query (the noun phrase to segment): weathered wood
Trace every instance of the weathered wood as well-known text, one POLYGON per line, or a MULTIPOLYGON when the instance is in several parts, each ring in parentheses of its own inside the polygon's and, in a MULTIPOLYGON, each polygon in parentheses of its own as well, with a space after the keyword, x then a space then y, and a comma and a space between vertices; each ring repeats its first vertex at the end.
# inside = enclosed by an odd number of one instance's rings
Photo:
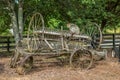
POLYGON ((120 43, 120 34, 103 34, 103 41, 101 45, 101 48, 114 48, 114 46, 118 47, 120 43), (115 42, 114 44, 112 43, 115 42))
POLYGON ((31 55, 31 56, 35 56, 35 55, 55 55, 58 54, 58 55, 61 55, 65 53, 72 53, 69 51, 69 52, 66 51, 63 51, 63 52, 62 51, 60 53, 57 53, 57 51, 51 51, 51 52, 36 52, 36 53, 31 53, 31 52, 29 52, 22 48, 22 47, 18 47, 16 48, 17 52, 19 52, 21 55, 31 55), (31 55, 32 54, 32 55, 31 55))
MULTIPOLYGON (((34 31, 35 34, 42 34, 42 33, 50 35, 59 36, 63 35, 64 38, 65 37, 71 37, 71 34, 69 33, 65 33, 63 34, 63 32, 58 32, 48 31, 44 31, 38 30, 40 31, 34 31)), ((81 38, 85 39, 83 38, 90 40, 91 40, 91 37, 90 37, 86 35, 73 35, 73 38, 81 38)))
POLYGON ((106 49, 102 49, 104 50, 98 50, 100 51, 95 50, 91 50, 91 51, 93 55, 94 60, 99 60, 108 58, 107 57, 107 55, 108 53, 106 49))

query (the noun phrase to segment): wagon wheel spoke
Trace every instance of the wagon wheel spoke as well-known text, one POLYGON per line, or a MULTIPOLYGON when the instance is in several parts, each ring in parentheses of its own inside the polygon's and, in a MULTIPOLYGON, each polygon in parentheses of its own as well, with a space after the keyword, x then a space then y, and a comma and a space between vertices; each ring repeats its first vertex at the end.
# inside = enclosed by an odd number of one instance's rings
POLYGON ((91 53, 90 53, 87 51, 83 51, 82 56, 80 59, 81 65, 80 67, 83 69, 88 67, 90 65, 92 58, 91 53))
POLYGON ((26 58, 21 56, 19 60, 17 65, 16 70, 17 73, 22 75, 23 74, 28 73, 26 72, 30 71, 33 66, 33 57, 31 56, 27 58, 23 63, 22 61, 26 58))
POLYGON ((84 34, 85 34, 91 37, 92 38, 91 45, 93 48, 100 48, 100 44, 102 43, 102 33, 99 25, 95 23, 89 22, 82 28, 81 33, 84 34))
POLYGON ((87 50, 83 50, 79 49, 80 50, 77 50, 73 53, 71 54, 70 59, 70 65, 74 68, 87 69, 89 69, 92 65, 93 61, 92 54, 91 52, 87 50))
POLYGON ((42 35, 43 34, 38 34, 37 31, 43 31, 44 25, 44 21, 42 15, 39 13, 35 13, 32 17, 29 24, 27 36, 27 41, 28 39, 27 44, 27 50, 30 52, 34 52, 34 53, 38 50, 40 46, 40 41, 41 43, 40 39, 42 35))

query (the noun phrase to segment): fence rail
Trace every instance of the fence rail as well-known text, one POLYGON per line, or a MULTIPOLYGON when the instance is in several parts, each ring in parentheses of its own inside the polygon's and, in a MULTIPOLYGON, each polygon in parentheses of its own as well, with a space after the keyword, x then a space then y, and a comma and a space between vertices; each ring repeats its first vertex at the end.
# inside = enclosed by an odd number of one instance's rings
MULTIPOLYGON (((118 47, 120 44, 120 34, 103 34, 103 42, 102 40, 101 48, 114 48, 114 46, 118 47)), ((0 50, 5 50, 9 51, 14 49, 15 48, 15 44, 14 37, 12 36, 0 36, 0 50)), ((24 35, 24 37, 25 37, 25 36, 24 35)))
POLYGON ((116 46, 117 48, 120 44, 120 34, 103 34, 103 40, 101 46, 101 48, 114 48, 116 46))
POLYGON ((15 48, 15 41, 13 36, 0 36, 0 50, 5 50, 10 51, 10 50, 15 48))

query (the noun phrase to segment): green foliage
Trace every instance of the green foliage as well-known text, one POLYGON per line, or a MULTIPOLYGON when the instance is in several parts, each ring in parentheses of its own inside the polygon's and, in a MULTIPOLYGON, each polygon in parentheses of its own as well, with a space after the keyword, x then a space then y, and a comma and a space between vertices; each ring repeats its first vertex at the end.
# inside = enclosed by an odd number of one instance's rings
POLYGON ((95 4, 95 0, 82 0, 82 3, 85 4, 95 4))
MULTIPOLYGON (((89 22, 94 22, 101 25, 101 29, 104 31, 109 28, 110 29, 116 27, 116 28, 120 27, 118 25, 120 22, 120 0, 24 0, 24 7, 23 5, 24 13, 24 29, 26 32, 31 18, 31 17, 34 12, 39 12, 43 15, 45 23, 45 26, 48 27, 53 28, 51 29, 57 28, 57 29, 61 27, 59 26, 64 26, 65 29, 66 27, 66 23, 69 22, 76 23, 81 29, 89 22)), ((5 7, 6 9, 6 5, 2 4, 0 8, 0 15, 3 15, 1 16, 0 17, 0 33, 5 31, 6 30, 10 28, 9 26, 11 21, 9 20, 11 20, 8 14, 10 13, 6 10, 4 10, 5 13, 2 12, 5 7), (3 27, 4 25, 4 29, 3 27)))
POLYGON ((58 28, 59 24, 63 21, 58 20, 54 18, 52 18, 48 21, 48 25, 51 29, 58 28))
POLYGON ((8 14, 3 14, 5 15, 1 15, 0 18, 0 34, 4 34, 3 33, 7 34, 8 33, 7 29, 11 28, 9 26, 10 22, 10 18, 8 14))

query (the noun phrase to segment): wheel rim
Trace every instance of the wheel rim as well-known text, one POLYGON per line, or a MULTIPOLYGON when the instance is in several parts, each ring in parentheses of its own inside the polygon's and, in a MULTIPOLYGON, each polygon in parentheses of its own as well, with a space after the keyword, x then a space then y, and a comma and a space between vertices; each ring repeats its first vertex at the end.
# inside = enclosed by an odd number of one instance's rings
POLYGON ((29 24, 27 36, 27 41, 28 39, 27 44, 27 48, 29 52, 33 52, 37 51, 40 46, 40 37, 43 35, 39 35, 39 34, 35 32, 40 31, 44 31, 44 23, 43 16, 39 13, 35 13, 32 17, 29 24))
POLYGON ((85 34, 91 37, 92 39, 91 43, 93 48, 100 48, 100 44, 102 43, 102 33, 99 25, 95 23, 89 22, 83 27, 85 28, 82 28, 81 33, 85 34))
POLYGON ((86 50, 82 49, 84 50, 80 49, 78 50, 77 50, 73 53, 71 54, 70 59, 70 66, 74 68, 78 68, 86 70, 85 69, 87 70, 88 69, 92 66, 93 61, 92 54, 90 51, 86 50))
MULTIPOLYGON (((23 65, 21 65, 21 63, 18 64, 16 68, 16 72, 19 74, 24 74, 31 70, 31 69, 33 65, 33 57, 32 56, 30 57, 25 61, 23 65)), ((21 60, 22 59, 25 57, 21 57, 20 62, 21 60)))

